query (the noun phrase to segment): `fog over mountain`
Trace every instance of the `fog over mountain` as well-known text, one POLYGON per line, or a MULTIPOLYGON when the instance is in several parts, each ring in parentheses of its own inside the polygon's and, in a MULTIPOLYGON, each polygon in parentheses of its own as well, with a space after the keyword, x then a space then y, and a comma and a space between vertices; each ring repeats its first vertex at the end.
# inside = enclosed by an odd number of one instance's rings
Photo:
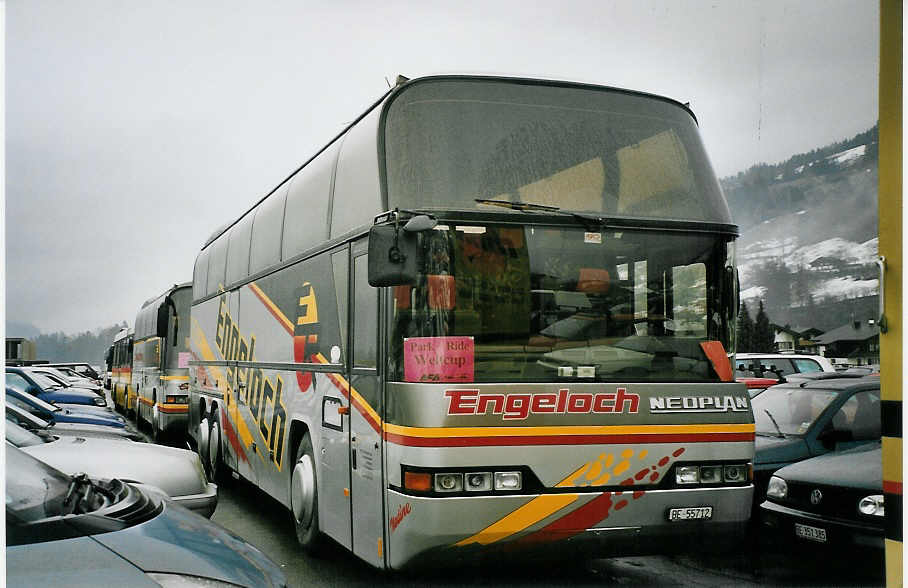
POLYGON ((721 180, 734 217, 741 231, 737 252, 743 299, 753 312, 761 298, 772 322, 797 328, 815 327, 827 331, 851 320, 875 318, 879 271, 875 263, 878 253, 878 127, 874 126, 853 138, 797 155, 779 164, 754 166, 738 175, 721 180))

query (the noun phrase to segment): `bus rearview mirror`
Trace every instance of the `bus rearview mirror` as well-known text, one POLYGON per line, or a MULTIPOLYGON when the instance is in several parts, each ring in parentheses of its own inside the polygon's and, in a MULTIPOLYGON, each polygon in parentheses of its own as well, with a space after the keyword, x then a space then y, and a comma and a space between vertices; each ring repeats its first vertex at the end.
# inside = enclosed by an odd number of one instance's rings
POLYGON ((368 270, 368 280, 370 285, 374 287, 409 285, 415 284, 417 278, 418 236, 417 232, 396 229, 394 224, 374 225, 369 235, 368 270))

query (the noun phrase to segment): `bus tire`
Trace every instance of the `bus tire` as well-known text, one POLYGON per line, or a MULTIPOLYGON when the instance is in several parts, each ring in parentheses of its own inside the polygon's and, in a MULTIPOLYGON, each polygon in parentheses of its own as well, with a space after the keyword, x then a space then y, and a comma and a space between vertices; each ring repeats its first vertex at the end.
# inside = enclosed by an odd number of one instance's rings
POLYGON ((221 443, 221 430, 218 415, 213 410, 210 417, 210 427, 208 437, 208 447, 206 463, 208 467, 210 481, 218 483, 222 483, 225 476, 222 450, 221 443))
POLYGON ((209 477, 209 481, 211 480, 207 457, 208 452, 210 425, 207 415, 206 415, 200 420, 198 431, 198 441, 196 449, 206 473, 209 477))
POLYGON ((159 444, 162 440, 163 436, 159 426, 159 411, 158 404, 156 400, 156 393, 153 397, 153 403, 151 411, 151 435, 154 443, 159 444))
POLYGON ((313 450, 309 436, 305 434, 299 444, 295 453, 294 465, 291 475, 290 499, 292 516, 298 541, 301 546, 310 554, 319 555, 325 539, 319 529, 318 516, 318 505, 316 464, 313 450))

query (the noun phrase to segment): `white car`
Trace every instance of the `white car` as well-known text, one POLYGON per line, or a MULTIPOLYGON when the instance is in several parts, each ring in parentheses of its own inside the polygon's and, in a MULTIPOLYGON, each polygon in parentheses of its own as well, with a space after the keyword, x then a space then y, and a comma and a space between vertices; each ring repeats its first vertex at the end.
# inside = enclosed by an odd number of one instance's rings
POLYGON ((832 372, 836 371, 831 361, 827 358, 819 355, 783 354, 740 353, 735 356, 736 370, 740 372, 751 372, 755 371, 762 372, 768 377, 778 370, 784 376, 800 373, 823 372, 832 372))

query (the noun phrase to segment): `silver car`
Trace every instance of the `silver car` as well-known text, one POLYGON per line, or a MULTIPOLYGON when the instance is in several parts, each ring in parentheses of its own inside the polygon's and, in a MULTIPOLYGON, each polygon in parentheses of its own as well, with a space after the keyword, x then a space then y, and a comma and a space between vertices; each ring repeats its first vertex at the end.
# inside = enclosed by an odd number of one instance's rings
POLYGON ((6 426, 6 440, 23 451, 61 471, 73 475, 83 472, 94 478, 116 478, 129 482, 135 482, 156 487, 168 494, 175 502, 208 518, 214 513, 218 499, 217 485, 208 482, 200 460, 197 454, 188 450, 157 445, 99 438, 69 437, 50 438, 40 436, 7 419, 6 426))
POLYGON ((128 424, 124 427, 115 427, 106 425, 77 423, 65 423, 49 422, 8 401, 5 407, 6 418, 29 430, 41 435, 54 436, 75 436, 96 438, 117 439, 132 441, 144 441, 145 437, 138 431, 133 428, 128 424))

